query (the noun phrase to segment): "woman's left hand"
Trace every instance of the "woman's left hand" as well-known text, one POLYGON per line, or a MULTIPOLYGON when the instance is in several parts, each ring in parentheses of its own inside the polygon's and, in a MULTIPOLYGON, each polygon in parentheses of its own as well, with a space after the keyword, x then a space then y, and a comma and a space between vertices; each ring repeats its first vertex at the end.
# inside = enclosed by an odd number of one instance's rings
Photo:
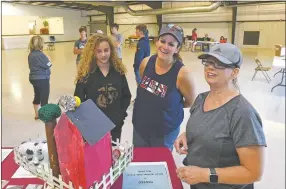
POLYGON ((205 168, 203 168, 195 166, 185 166, 187 167, 182 167, 177 169, 177 176, 184 182, 191 185, 205 182, 205 183, 209 182, 209 176, 210 174, 209 169, 205 168))

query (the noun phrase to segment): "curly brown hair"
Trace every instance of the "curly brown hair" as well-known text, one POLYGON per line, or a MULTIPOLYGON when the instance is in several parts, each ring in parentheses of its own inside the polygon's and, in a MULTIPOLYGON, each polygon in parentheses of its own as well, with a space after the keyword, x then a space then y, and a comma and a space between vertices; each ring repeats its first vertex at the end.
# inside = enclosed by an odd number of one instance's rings
POLYGON ((78 70, 75 82, 76 84, 78 81, 82 82, 87 79, 90 73, 94 71, 97 67, 95 53, 94 54, 95 49, 100 43, 105 41, 108 42, 108 43, 110 47, 111 53, 109 61, 116 71, 123 75, 128 71, 122 62, 118 57, 116 52, 115 51, 114 44, 115 44, 114 40, 107 36, 103 34, 102 34, 97 33, 89 37, 80 59, 78 70))

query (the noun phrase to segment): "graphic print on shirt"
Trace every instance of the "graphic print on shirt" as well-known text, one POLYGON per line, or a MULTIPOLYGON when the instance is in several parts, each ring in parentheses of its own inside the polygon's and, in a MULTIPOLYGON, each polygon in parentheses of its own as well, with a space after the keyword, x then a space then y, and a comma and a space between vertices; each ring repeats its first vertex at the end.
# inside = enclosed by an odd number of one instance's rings
POLYGON ((153 94, 157 95, 157 97, 160 93, 162 95, 159 95, 163 98, 164 98, 167 92, 168 87, 166 85, 162 84, 161 84, 158 82, 154 80, 150 80, 152 79, 146 76, 145 75, 141 82, 140 87, 141 87, 145 89, 153 94))
POLYGON ((85 47, 86 43, 79 43, 79 49, 83 49, 85 47))
POLYGON ((99 97, 98 95, 96 102, 97 100, 97 105, 102 108, 106 108, 108 105, 113 103, 113 101, 117 99, 118 95, 118 93, 115 87, 112 86, 112 84, 107 84, 107 85, 98 89, 99 94, 100 92, 99 97))

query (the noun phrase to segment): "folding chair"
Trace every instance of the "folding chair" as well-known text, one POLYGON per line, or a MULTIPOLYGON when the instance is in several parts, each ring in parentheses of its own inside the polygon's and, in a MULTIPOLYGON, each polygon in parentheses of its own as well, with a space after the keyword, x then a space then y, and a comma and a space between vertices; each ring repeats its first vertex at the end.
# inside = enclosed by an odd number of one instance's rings
POLYGON ((264 76, 269 84, 271 80, 268 74, 267 75, 267 71, 268 71, 272 68, 270 67, 264 67, 261 63, 257 57, 254 58, 256 65, 257 63, 257 67, 255 68, 255 72, 253 76, 251 81, 254 79, 258 71, 261 71, 264 76))
POLYGON ((189 51, 190 47, 191 48, 190 44, 190 40, 188 40, 187 36, 184 41, 184 43, 183 50, 188 51, 189 51))
POLYGON ((50 40, 47 45, 47 50, 52 50, 50 51, 55 50, 55 44, 54 46, 55 42, 55 36, 50 36, 49 39, 50 40))
POLYGON ((125 39, 124 44, 126 49, 127 46, 129 49, 131 41, 130 39, 125 39))

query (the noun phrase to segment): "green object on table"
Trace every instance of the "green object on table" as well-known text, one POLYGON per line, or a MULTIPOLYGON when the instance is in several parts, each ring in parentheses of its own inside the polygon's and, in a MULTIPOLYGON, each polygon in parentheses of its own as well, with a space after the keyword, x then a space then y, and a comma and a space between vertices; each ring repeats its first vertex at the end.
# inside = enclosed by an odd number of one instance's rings
POLYGON ((39 109, 38 114, 40 120, 44 122, 44 123, 49 122, 59 117, 60 117, 61 113, 61 110, 59 106, 55 104, 47 104, 45 105, 39 109))

